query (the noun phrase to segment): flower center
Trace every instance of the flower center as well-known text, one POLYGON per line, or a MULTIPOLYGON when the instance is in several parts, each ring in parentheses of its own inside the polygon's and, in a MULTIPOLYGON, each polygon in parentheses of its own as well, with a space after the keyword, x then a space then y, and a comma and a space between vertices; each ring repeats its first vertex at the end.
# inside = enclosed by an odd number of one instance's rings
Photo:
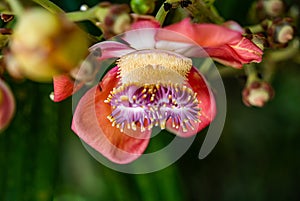
POLYGON ((163 50, 143 50, 141 51, 137 51, 133 53, 126 55, 122 57, 117 61, 120 71, 121 83, 126 84, 130 83, 133 81, 138 84, 142 85, 147 84, 154 84, 158 82, 165 84, 169 82, 181 84, 185 81, 186 77, 192 66, 192 60, 189 58, 180 55, 176 53, 163 50))
POLYGON ((170 119, 173 127, 177 129, 181 128, 183 132, 187 132, 188 127, 194 130, 193 122, 199 122, 199 118, 200 112, 199 103, 196 97, 197 94, 192 91, 193 90, 183 85, 167 83, 169 84, 155 84, 145 85, 141 87, 134 84, 126 84, 114 89, 105 102, 111 104, 113 111, 107 118, 112 122, 112 125, 117 127, 123 132, 124 128, 136 130, 138 124, 140 126, 142 133, 146 128, 150 130, 154 126, 159 126, 164 129, 167 121, 170 119))

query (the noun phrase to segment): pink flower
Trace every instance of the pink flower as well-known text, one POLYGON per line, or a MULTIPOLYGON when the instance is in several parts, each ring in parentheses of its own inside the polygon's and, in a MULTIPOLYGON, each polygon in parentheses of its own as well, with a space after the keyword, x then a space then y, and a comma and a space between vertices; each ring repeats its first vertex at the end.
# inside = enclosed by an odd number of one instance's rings
POLYGON ((150 138, 152 127, 158 126, 182 137, 188 137, 194 135, 210 124, 216 114, 216 109, 214 97, 203 76, 193 65, 192 60, 187 56, 196 55, 196 47, 201 50, 196 44, 188 43, 181 43, 167 44, 156 38, 160 34, 168 34, 172 38, 174 33, 156 28, 149 29, 137 29, 125 33, 121 38, 125 43, 114 41, 107 41, 99 43, 89 49, 93 52, 100 52, 99 60, 114 58, 118 59, 115 67, 109 71, 98 85, 90 89, 80 100, 74 113, 72 127, 76 134, 85 142, 110 160, 117 163, 128 163, 138 158, 144 151, 148 145, 150 138))
POLYGON ((12 119, 13 115, 15 111, 15 101, 13 95, 11 91, 4 81, 1 78, 0 80, 0 132, 4 130, 8 125, 12 119))
POLYGON ((248 39, 242 36, 240 27, 238 30, 233 30, 223 26, 212 24, 195 24, 190 22, 190 19, 187 18, 176 24, 171 25, 165 28, 165 29, 177 32, 195 41, 199 45, 214 59, 222 64, 234 67, 239 68, 244 64, 252 62, 261 62, 263 53, 261 49, 248 39))
MULTIPOLYGON (((146 149, 150 139, 152 126, 158 126, 182 137, 188 137, 194 135, 210 124, 216 113, 215 101, 211 91, 203 75, 193 66, 192 57, 206 57, 211 56, 224 63, 239 67, 244 63, 255 61, 260 62, 262 51, 238 32, 221 26, 209 24, 200 25, 190 23, 189 18, 179 23, 160 29, 159 24, 146 21, 140 21, 133 26, 133 30, 125 33, 115 40, 101 42, 91 47, 90 51, 101 61, 112 58, 116 59, 116 66, 107 73, 98 85, 91 88, 81 99, 78 104, 73 117, 72 129, 82 140, 113 162, 124 164, 131 162, 139 157, 146 149)), ((77 91, 79 85, 75 86, 74 91, 70 88, 73 82, 67 77, 63 76, 54 80, 54 100, 59 101, 67 97, 77 91), (64 92, 63 88, 69 89, 64 92)))

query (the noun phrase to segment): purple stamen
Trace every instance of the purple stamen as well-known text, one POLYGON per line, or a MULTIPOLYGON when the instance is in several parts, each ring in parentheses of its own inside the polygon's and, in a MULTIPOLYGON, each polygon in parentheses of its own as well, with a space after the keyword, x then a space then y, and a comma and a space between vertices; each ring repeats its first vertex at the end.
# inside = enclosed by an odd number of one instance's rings
POLYGON ((105 102, 108 103, 112 106, 113 110, 111 114, 108 118, 112 123, 115 126, 119 128, 123 131, 125 127, 135 130, 138 122, 141 127, 141 131, 144 131, 146 126, 150 130, 154 125, 159 125, 163 130, 165 127, 166 121, 170 119, 172 120, 172 126, 176 128, 181 128, 185 132, 187 131, 187 127, 194 129, 192 122, 199 122, 200 109, 196 94, 189 88, 185 86, 171 84, 163 85, 158 84, 154 85, 145 85, 141 87, 134 84, 123 85, 113 90, 105 102))

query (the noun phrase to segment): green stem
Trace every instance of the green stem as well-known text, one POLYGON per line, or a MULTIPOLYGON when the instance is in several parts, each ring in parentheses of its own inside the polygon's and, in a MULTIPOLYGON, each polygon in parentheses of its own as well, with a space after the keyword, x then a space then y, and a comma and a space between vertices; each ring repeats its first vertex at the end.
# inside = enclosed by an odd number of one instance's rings
POLYGON ((295 38, 294 40, 290 42, 289 46, 283 49, 279 50, 269 51, 271 52, 266 53, 265 59, 268 60, 270 60, 274 62, 278 62, 290 59, 294 57, 299 51, 300 43, 299 38, 295 38))
MULTIPOLYGON (((63 13, 64 13, 64 10, 63 10, 55 4, 52 2, 48 0, 31 0, 34 2, 38 4, 46 9, 52 13, 56 14, 63 13)), ((16 0, 12 0, 10 1, 14 1, 16 0)))
MULTIPOLYGON (((68 14, 67 14, 58 6, 52 2, 48 0, 31 0, 34 2, 38 4, 46 9, 50 12, 54 14, 60 14, 65 13, 69 20, 70 19, 72 22, 74 18, 74 21, 81 21, 85 18, 87 17, 87 12, 90 16, 90 12, 94 12, 93 11, 94 10, 90 9, 91 11, 75 12, 68 14)), ((92 42, 96 42, 100 40, 96 37, 84 31, 83 31, 87 36, 90 40, 92 42)), ((13 1, 15 0, 10 0, 13 1)))
POLYGON ((203 3, 202 0, 193 0, 191 5, 190 5, 186 8, 188 12, 190 12, 193 17, 194 17, 194 21, 198 23, 201 22, 212 22, 218 24, 220 24, 224 22, 224 19, 220 16, 215 13, 217 12, 214 12, 203 3))
POLYGON ((247 64, 249 65, 245 65, 244 67, 247 77, 248 75, 247 80, 247 85, 248 85, 254 82, 254 81, 258 81, 259 80, 258 75, 256 68, 254 64, 247 64))
POLYGON ((72 21, 77 22, 87 20, 94 21, 97 15, 97 13, 107 13, 103 10, 105 9, 98 6, 96 6, 91 8, 90 8, 85 11, 80 11, 70 12, 66 14, 67 18, 72 21))
POLYGON ((15 15, 20 16, 23 12, 23 8, 19 1, 20 0, 6 0, 7 2, 10 6, 14 14, 15 15))
POLYGON ((251 32, 252 33, 259 33, 264 32, 264 29, 261 24, 256 24, 258 25, 255 25, 247 27, 251 32))
POLYGON ((87 20, 91 20, 95 17, 93 15, 92 17, 92 12, 89 11, 91 10, 86 10, 88 11, 80 11, 70 12, 66 14, 67 18, 72 21, 75 22, 77 22, 87 20))
MULTIPOLYGON (((157 20, 158 20, 161 26, 162 26, 168 13, 168 11, 165 11, 164 7, 164 3, 163 3, 160 8, 155 17, 156 19, 157 20)), ((165 4, 167 2, 166 0, 165 4)))

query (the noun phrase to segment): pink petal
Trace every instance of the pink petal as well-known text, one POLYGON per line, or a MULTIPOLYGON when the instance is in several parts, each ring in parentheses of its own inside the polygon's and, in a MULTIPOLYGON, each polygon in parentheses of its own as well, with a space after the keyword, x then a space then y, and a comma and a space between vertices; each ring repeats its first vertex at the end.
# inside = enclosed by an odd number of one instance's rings
POLYGON ((80 89, 84 84, 82 83, 75 83, 73 79, 67 74, 62 74, 53 77, 54 92, 54 96, 53 101, 55 102, 59 102, 67 98, 72 95, 80 89))
POLYGON ((147 28, 145 29, 137 29, 126 32, 124 34, 122 37, 122 39, 129 43, 130 47, 131 47, 137 50, 152 49, 156 48, 155 47, 155 43, 156 43, 155 37, 157 30, 158 29, 151 28, 147 28))
POLYGON ((116 66, 115 68, 109 71, 103 79, 99 86, 96 86, 89 90, 81 99, 76 109, 73 119, 72 128, 79 137, 85 142, 113 162, 123 164, 131 162, 139 157, 144 151, 148 145, 151 131, 140 132, 131 130, 125 130, 126 134, 122 132, 117 128, 112 126, 110 121, 106 117, 111 114, 112 110, 109 104, 104 103, 110 92, 119 82, 118 75, 118 70, 116 66))
POLYGON ((248 39, 244 37, 239 42, 239 43, 234 45, 232 44, 231 46, 239 56, 242 63, 257 62, 261 62, 262 58, 263 51, 251 41, 248 39))
POLYGON ((3 80, 0 79, 0 132, 6 128, 11 121, 15 111, 15 101, 12 93, 10 89, 3 80))
MULTIPOLYGON (((236 43, 241 40, 242 36, 240 33, 229 29, 225 27, 213 24, 201 24, 191 23, 189 18, 186 18, 180 22, 166 27, 164 27, 164 29, 173 31, 181 34, 193 40, 198 44, 203 47, 219 46, 222 45, 230 43, 236 43)), ((186 42, 181 40, 184 38, 178 38, 179 42, 186 42)))
POLYGON ((182 137, 189 137, 196 134, 202 130, 209 125, 214 118, 216 114, 216 105, 215 100, 213 94, 208 85, 203 75, 194 67, 192 67, 192 68, 188 75, 188 83, 195 93, 197 93, 197 98, 199 102, 199 106, 201 109, 201 115, 199 119, 201 121, 198 123, 193 123, 194 130, 190 128, 189 128, 187 132, 183 132, 181 128, 177 129, 172 127, 171 125, 171 121, 167 121, 167 130, 168 130, 182 137))
MULTIPOLYGON (((251 41, 247 38, 243 37, 240 31, 235 31, 225 27, 213 24, 195 24, 191 23, 189 19, 185 19, 177 24, 175 24, 165 27, 165 29, 177 32, 193 40, 205 50, 207 51, 208 55, 212 57, 216 60, 223 64, 238 68, 243 66, 243 64, 253 62, 261 62, 262 58, 263 51, 259 48, 251 41)), ((190 42, 183 37, 169 37, 169 40, 166 34, 165 36, 160 36, 160 40, 166 40, 180 42, 190 42)))
POLYGON ((232 45, 225 45, 218 47, 206 47, 204 48, 207 53, 217 61, 225 65, 227 65, 238 68, 242 67, 243 64, 253 62, 257 62, 257 63, 261 62, 263 53, 261 49, 259 48, 249 40, 245 38, 242 38, 240 42, 238 44, 232 45))
POLYGON ((139 29, 148 28, 158 28, 160 27, 160 23, 158 21, 154 20, 150 20, 142 19, 143 20, 139 20, 135 22, 131 25, 131 30, 139 29))
POLYGON ((102 41, 104 42, 100 42, 94 45, 89 49, 93 54, 93 51, 98 58, 98 59, 102 60, 110 58, 118 58, 134 51, 136 51, 135 50, 129 47, 129 46, 119 42, 113 41, 102 41))
POLYGON ((237 22, 230 20, 231 21, 227 21, 221 25, 232 30, 240 32, 242 34, 246 33, 245 32, 245 31, 237 22))

